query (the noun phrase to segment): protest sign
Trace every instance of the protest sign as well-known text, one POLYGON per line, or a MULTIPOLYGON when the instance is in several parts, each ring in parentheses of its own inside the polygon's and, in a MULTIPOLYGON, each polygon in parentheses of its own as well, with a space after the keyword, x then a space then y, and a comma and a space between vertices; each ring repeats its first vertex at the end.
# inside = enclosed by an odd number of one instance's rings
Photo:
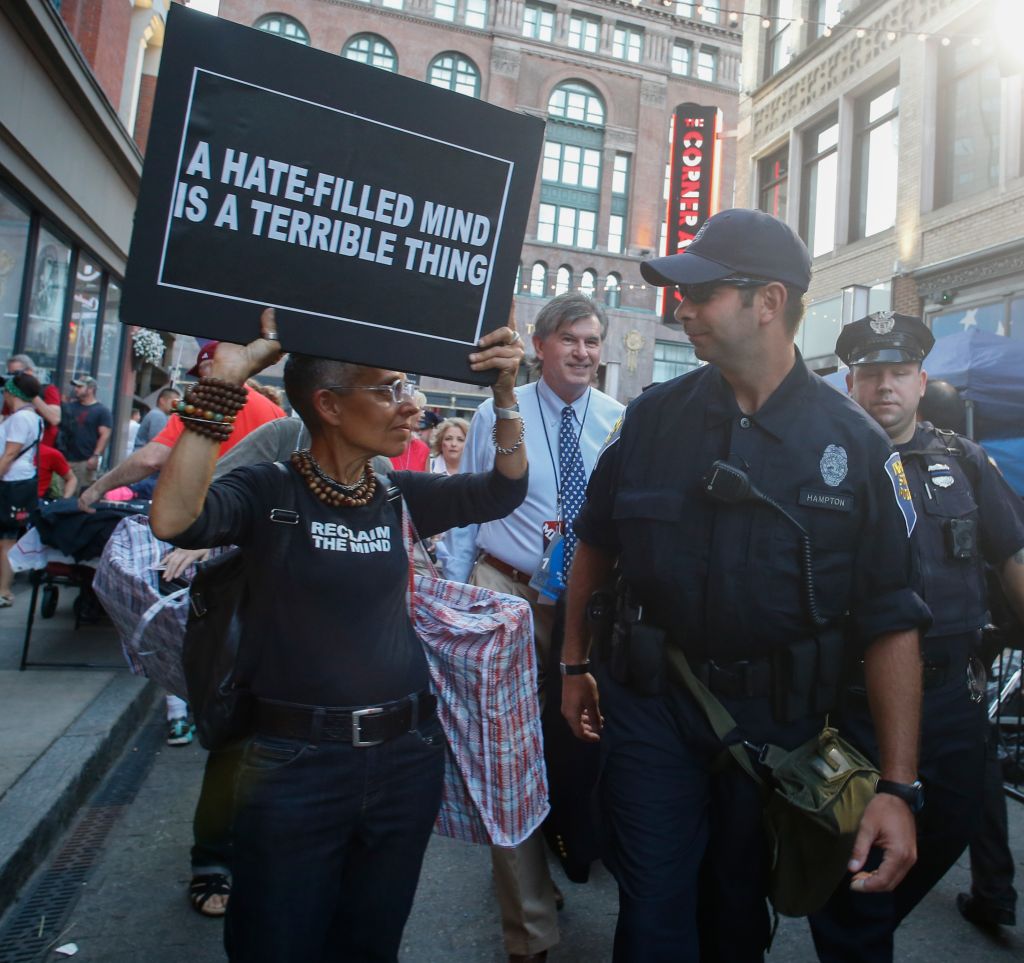
POLYGON ((243 344, 256 335, 261 307, 274 305, 285 350, 478 383, 494 380, 469 370, 466 355, 482 334, 506 323, 543 137, 542 121, 174 5, 170 11, 121 312, 124 322, 243 344))

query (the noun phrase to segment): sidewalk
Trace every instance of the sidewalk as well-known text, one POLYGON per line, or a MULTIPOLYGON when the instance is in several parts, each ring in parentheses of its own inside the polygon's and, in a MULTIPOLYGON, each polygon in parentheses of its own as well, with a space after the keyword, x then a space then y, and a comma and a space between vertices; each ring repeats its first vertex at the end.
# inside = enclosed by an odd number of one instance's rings
POLYGON ((108 621, 75 629, 71 606, 78 589, 62 586, 57 612, 51 619, 41 620, 37 611, 29 659, 35 661, 93 663, 111 667, 102 669, 34 667, 18 672, 31 591, 23 577, 16 582, 14 606, 0 610, 0 743, 5 749, 0 755, 0 915, 14 899, 19 889, 43 859, 151 707, 158 694, 156 688, 126 671, 114 629, 108 621))

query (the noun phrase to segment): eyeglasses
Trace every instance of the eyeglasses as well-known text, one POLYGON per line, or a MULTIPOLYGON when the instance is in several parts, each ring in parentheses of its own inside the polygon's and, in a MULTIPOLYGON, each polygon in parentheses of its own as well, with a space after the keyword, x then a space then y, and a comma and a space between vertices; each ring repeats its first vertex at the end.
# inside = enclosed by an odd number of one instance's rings
POLYGON ((398 379, 390 384, 378 386, 344 386, 340 385, 324 386, 324 390, 344 392, 345 391, 362 390, 386 393, 390 396, 389 400, 396 406, 413 400, 417 390, 415 385, 402 379, 398 379))
POLYGON ((769 280, 746 277, 728 277, 700 283, 678 285, 677 289, 681 299, 688 299, 691 303, 699 305, 709 302, 719 286, 728 286, 743 289, 761 287, 771 283, 769 280))

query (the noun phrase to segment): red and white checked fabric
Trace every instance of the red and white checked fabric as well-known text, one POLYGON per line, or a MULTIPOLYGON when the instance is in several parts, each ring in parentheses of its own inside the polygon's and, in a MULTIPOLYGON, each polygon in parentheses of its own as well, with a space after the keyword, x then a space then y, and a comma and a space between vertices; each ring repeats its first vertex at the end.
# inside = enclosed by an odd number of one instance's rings
POLYGON ((159 592, 159 578, 162 573, 154 568, 173 547, 151 535, 148 516, 132 514, 118 524, 105 547, 93 581, 93 587, 118 631, 124 655, 133 673, 151 678, 170 693, 187 698, 181 657, 188 611, 189 597, 187 587, 164 597, 159 592))
MULTIPOLYGON (((443 796, 434 832, 464 841, 510 847, 521 843, 538 828, 550 809, 539 710, 532 612, 525 600, 483 588, 414 573, 410 565, 409 608, 415 630, 424 645, 438 707, 439 718, 448 743, 443 796)), ((411 519, 403 502, 403 535, 410 559, 415 538, 411 519)))

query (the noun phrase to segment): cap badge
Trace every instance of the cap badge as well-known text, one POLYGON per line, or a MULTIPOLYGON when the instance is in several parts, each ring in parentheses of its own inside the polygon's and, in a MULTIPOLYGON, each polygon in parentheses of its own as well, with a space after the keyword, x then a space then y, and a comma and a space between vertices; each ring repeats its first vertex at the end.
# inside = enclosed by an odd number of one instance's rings
POLYGON ((709 223, 706 219, 692 239, 690 243, 691 245, 695 243, 700 240, 700 239, 707 229, 709 223))
POLYGON ((887 335, 892 331, 895 325, 894 312, 890 311, 879 311, 870 315, 869 325, 873 332, 879 335, 887 335))
POLYGON ((824 482, 831 487, 838 487, 848 474, 848 456, 844 448, 830 443, 826 448, 820 461, 820 470, 824 482))

